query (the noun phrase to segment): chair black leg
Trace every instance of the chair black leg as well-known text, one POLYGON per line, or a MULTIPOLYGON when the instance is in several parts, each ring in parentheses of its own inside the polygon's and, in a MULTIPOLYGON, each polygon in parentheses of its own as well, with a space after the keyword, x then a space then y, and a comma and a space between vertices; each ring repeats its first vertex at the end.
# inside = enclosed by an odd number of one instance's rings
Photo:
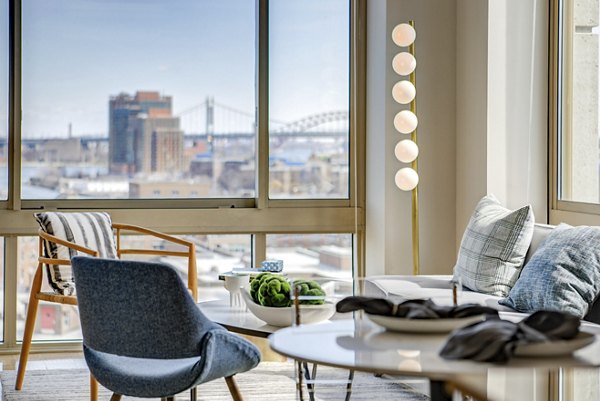
POLYGON ((190 401, 197 401, 197 387, 195 387, 190 390, 190 401))

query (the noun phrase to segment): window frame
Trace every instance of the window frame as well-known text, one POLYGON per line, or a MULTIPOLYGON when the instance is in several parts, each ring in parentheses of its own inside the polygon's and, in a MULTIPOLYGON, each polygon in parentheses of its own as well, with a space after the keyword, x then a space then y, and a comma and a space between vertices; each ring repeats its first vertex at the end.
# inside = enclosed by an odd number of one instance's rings
POLYGON ((600 204, 563 200, 559 198, 560 194, 561 176, 562 150, 569 145, 569 140, 571 133, 567 128, 572 118, 572 110, 564 106, 565 98, 572 98, 572 85, 566 88, 569 93, 563 93, 563 78, 568 80, 572 73, 570 66, 572 62, 572 35, 568 34, 574 30, 564 28, 572 24, 572 18, 568 18, 573 12, 573 2, 564 0, 551 0, 549 14, 549 111, 548 115, 549 139, 549 177, 548 181, 549 191, 549 223, 556 224, 563 222, 576 225, 587 224, 600 225, 600 204))
MULTIPOLYGON (((68 211, 101 209, 109 212, 114 221, 140 225, 172 234, 251 234, 253 239, 253 254, 255 265, 266 258, 266 234, 304 233, 308 234, 331 233, 353 234, 354 276, 364 277, 365 130, 366 0, 347 0, 350 8, 349 57, 350 80, 349 169, 349 195, 347 199, 268 199, 269 169, 268 149, 269 145, 268 108, 257 108, 257 156, 256 197, 247 199, 225 198, 191 199, 55 200, 25 200, 21 199, 21 7, 23 0, 9 0, 9 128, 8 148, 9 178, 8 199, 0 202, 0 236, 5 237, 5 283, 4 342, 0 344, 0 351, 18 352, 20 345, 16 338, 17 296, 17 251, 18 235, 36 235, 37 229, 32 213, 41 210, 61 210, 68 211), (150 224, 147 216, 152 216, 150 224)), ((257 24, 256 91, 257 105, 268 104, 268 0, 255 0, 257 24)), ((32 345, 34 351, 72 351, 80 349, 80 341, 38 342, 32 345)))

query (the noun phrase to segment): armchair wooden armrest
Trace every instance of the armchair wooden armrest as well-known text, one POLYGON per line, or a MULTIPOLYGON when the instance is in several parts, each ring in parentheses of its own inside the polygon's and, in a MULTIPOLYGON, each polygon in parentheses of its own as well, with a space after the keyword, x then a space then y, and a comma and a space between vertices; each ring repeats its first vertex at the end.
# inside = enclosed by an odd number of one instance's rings
POLYGON ((196 302, 198 298, 196 256, 194 243, 180 238, 153 230, 134 225, 118 223, 113 223, 112 225, 116 232, 116 238, 117 254, 120 259, 122 255, 130 254, 145 255, 172 256, 184 257, 188 258, 188 288, 196 302), (121 231, 127 231, 155 237, 187 248, 187 251, 174 251, 146 249, 122 249, 121 244, 121 231))
MULTIPOLYGON (((53 235, 47 233, 39 228, 38 233, 40 239, 39 246, 39 255, 43 255, 43 240, 44 240, 73 249, 91 256, 98 257, 98 252, 94 250, 87 248, 77 244, 57 237, 53 235)), ((42 263, 59 264, 66 264, 64 263, 56 263, 56 261, 67 261, 70 266, 70 260, 53 259, 49 258, 44 258, 53 261, 51 262, 44 262, 42 263)))
POLYGON ((38 232, 39 237, 38 264, 35 274, 30 297, 34 297, 40 300, 64 304, 76 305, 76 297, 71 295, 64 295, 47 293, 43 293, 41 290, 43 279, 43 265, 71 265, 70 259, 61 259, 48 257, 44 256, 43 247, 43 240, 48 241, 77 251, 94 257, 98 257, 99 253, 96 251, 66 240, 57 237, 39 229, 38 232))

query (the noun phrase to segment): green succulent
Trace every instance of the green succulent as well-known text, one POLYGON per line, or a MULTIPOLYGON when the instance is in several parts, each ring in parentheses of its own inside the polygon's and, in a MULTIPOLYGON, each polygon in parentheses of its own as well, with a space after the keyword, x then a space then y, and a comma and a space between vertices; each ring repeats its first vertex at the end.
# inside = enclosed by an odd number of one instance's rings
POLYGON ((253 300, 257 303, 259 303, 258 298, 258 292, 259 288, 263 281, 264 280, 271 276, 273 276, 273 274, 266 272, 264 272, 259 274, 251 280, 250 287, 250 294, 253 300))
POLYGON ((291 305, 290 294, 290 286, 286 279, 280 276, 272 275, 262 279, 257 294, 258 303, 263 306, 274 307, 287 307, 291 305))
MULTIPOLYGON (((263 272, 253 278, 250 284, 250 295, 255 302, 263 306, 274 307, 289 307, 292 303, 290 296, 291 290, 290 284, 283 276, 274 274, 267 272, 263 272)), ((295 280, 294 285, 299 286, 299 296, 325 296, 325 292, 317 282, 309 280, 295 280)), ((316 299, 314 300, 301 300, 300 303, 310 305, 319 305, 324 303, 324 299, 316 299)))
MULTIPOLYGON (((314 281, 300 280, 294 281, 294 285, 298 287, 299 285, 299 296, 325 296, 325 292, 318 283, 314 281)), ((303 304, 316 305, 320 305, 324 303, 324 299, 316 299, 312 300, 301 300, 300 303, 303 304)))

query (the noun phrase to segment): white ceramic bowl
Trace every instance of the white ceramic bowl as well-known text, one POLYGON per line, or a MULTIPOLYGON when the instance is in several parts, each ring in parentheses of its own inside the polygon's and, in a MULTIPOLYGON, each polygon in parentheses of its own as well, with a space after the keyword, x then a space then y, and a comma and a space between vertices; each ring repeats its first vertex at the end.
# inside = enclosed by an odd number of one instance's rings
MULTIPOLYGON (((242 290, 242 296, 251 313, 268 324, 274 326, 283 327, 292 325, 293 313, 293 307, 268 307, 257 304, 251 297, 248 291, 242 290)), ((335 305, 331 303, 326 303, 322 305, 300 305, 300 314, 301 324, 306 324, 315 323, 327 320, 335 313, 335 305)))

